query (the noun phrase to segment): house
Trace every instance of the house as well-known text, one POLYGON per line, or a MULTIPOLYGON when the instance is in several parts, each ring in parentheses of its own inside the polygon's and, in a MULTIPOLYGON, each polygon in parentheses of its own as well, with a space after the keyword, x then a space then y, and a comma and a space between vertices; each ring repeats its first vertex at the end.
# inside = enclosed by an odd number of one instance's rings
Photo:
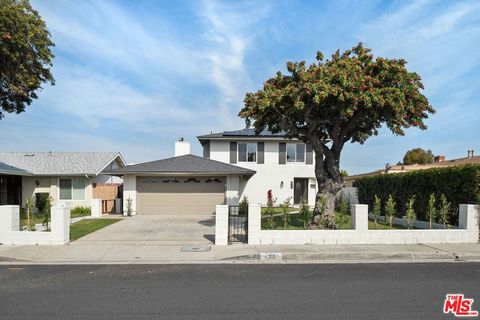
POLYGON ((0 152, 0 205, 19 205, 24 208, 27 199, 34 197, 36 193, 49 193, 54 205, 58 204, 70 207, 81 206, 90 206, 91 199, 96 198, 104 199, 97 192, 101 186, 106 186, 116 190, 121 183, 121 179, 104 174, 103 171, 125 166, 126 164, 120 153, 116 152, 0 152))
POLYGON ((116 168, 105 173, 122 177, 124 182, 124 212, 127 207, 138 214, 212 215, 217 204, 238 204, 241 198, 248 197, 250 202, 265 205, 267 201, 267 191, 272 190, 274 197, 280 202, 291 197, 291 203, 298 204, 302 198, 306 198, 310 204, 315 204, 316 184, 314 172, 314 158, 311 146, 295 139, 287 139, 284 133, 273 134, 265 131, 256 136, 252 128, 197 136, 203 147, 203 158, 190 154, 190 144, 182 139, 175 143, 175 157, 116 168))
POLYGON ((480 165, 480 156, 474 156, 474 150, 468 150, 467 157, 460 158, 448 160, 445 159, 445 156, 441 155, 435 156, 432 163, 423 164, 401 165, 403 164, 392 165, 388 165, 383 169, 376 170, 371 172, 355 175, 344 177, 345 187, 355 187, 355 181, 361 178, 379 175, 382 174, 400 173, 404 173, 413 171, 429 169, 436 168, 444 168, 448 167, 465 165, 469 164, 480 165))

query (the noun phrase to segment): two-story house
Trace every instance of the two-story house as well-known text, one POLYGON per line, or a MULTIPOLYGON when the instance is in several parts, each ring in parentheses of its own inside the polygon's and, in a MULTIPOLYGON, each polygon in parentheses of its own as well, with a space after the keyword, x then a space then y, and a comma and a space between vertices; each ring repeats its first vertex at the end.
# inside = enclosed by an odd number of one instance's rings
POLYGON ((291 197, 291 204, 298 204, 303 196, 313 206, 316 192, 316 183, 314 177, 314 157, 311 147, 295 139, 286 139, 284 135, 265 132, 255 136, 253 129, 240 130, 199 136, 198 138, 203 147, 203 158, 190 154, 190 144, 182 140, 175 142, 175 156, 171 158, 125 166, 106 173, 123 177, 123 208, 135 214, 172 215, 210 215, 214 213, 216 204, 237 204, 245 195, 253 203, 266 204, 268 190, 272 190, 273 196, 279 203, 291 197))
POLYGON ((203 157, 209 159, 231 164, 250 169, 257 173, 248 179, 241 179, 239 183, 240 197, 246 196, 250 202, 265 205, 267 201, 267 191, 271 190, 278 204, 291 197, 291 204, 299 204, 303 196, 310 205, 314 205, 316 192, 316 181, 314 171, 314 156, 311 146, 296 139, 286 139, 284 133, 272 133, 265 130, 256 136, 254 129, 249 128, 240 130, 209 134, 197 137, 203 147, 203 157))

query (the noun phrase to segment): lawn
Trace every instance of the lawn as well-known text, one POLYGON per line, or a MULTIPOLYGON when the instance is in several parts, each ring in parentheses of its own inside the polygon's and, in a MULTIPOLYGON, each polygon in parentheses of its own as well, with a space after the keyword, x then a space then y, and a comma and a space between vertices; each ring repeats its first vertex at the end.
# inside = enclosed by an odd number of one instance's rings
MULTIPOLYGON (((304 230, 304 224, 299 213, 294 213, 289 215, 290 220, 286 230, 304 230)), ((375 225, 374 221, 369 220, 368 225, 370 230, 378 230, 401 229, 405 229, 405 227, 395 225, 390 228, 389 225, 383 222, 379 222, 375 225)), ((279 216, 274 216, 274 221, 276 226, 275 230, 284 230, 282 216, 278 215, 279 216)), ((344 224, 338 226, 338 229, 343 230, 347 230, 352 229, 351 216, 348 216, 344 224)), ((269 218, 265 215, 263 215, 261 220, 262 222, 262 230, 268 230, 265 226, 269 218)))
MULTIPOLYGON (((43 224, 45 219, 45 214, 31 214, 30 217, 30 222, 33 227, 36 224, 43 224)), ((24 226, 27 226, 27 218, 26 214, 22 209, 20 213, 20 218, 19 223, 20 229, 21 231, 24 226)), ((51 219, 49 219, 49 222, 51 222, 51 219)))
MULTIPOLYGON (((274 214, 283 214, 282 208, 278 207, 274 207, 274 214)), ((287 210, 290 212, 298 211, 300 209, 293 207, 291 207, 287 210)), ((262 207, 261 210, 262 215, 264 214, 267 209, 267 207, 262 207)))
POLYGON ((123 219, 85 219, 70 225, 70 240, 73 241, 78 239, 86 235, 108 226, 123 219))

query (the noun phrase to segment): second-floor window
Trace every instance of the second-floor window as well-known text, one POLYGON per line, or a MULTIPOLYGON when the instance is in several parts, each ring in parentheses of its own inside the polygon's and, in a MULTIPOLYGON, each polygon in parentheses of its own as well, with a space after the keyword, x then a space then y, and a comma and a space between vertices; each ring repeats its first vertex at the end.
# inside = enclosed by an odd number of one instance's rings
POLYGON ((257 144, 255 143, 238 143, 238 161, 241 162, 256 162, 257 160, 257 144))
POLYGON ((301 143, 288 143, 286 146, 286 158, 287 162, 305 162, 305 144, 301 143))

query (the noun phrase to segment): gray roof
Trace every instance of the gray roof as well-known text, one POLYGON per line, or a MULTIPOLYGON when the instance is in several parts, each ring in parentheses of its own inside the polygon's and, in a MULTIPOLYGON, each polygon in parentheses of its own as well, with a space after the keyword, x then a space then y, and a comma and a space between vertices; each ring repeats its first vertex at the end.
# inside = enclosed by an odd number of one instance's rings
POLYGON ((3 162, 0 162, 0 174, 22 175, 32 175, 32 173, 26 170, 21 169, 13 166, 11 166, 3 162))
POLYGON ((130 165, 107 171, 106 173, 115 175, 132 174, 153 174, 157 173, 164 174, 223 174, 228 175, 228 174, 251 175, 255 174, 255 171, 240 167, 217 161, 212 160, 189 154, 160 160, 132 165, 130 165))
MULTIPOLYGON (((97 175, 114 160, 119 158, 122 165, 125 165, 124 160, 118 152, 0 152, 0 161, 4 166, 21 170, 25 174, 49 176, 52 175, 97 175)), ((19 172, 16 173, 12 172, 12 174, 19 174, 19 172)))
POLYGON ((273 133, 267 130, 262 130, 259 134, 255 134, 255 129, 251 128, 243 128, 245 129, 230 131, 225 131, 218 133, 213 133, 196 137, 200 140, 205 139, 225 138, 232 137, 254 137, 275 138, 285 138, 285 132, 283 131, 277 133, 273 133))

